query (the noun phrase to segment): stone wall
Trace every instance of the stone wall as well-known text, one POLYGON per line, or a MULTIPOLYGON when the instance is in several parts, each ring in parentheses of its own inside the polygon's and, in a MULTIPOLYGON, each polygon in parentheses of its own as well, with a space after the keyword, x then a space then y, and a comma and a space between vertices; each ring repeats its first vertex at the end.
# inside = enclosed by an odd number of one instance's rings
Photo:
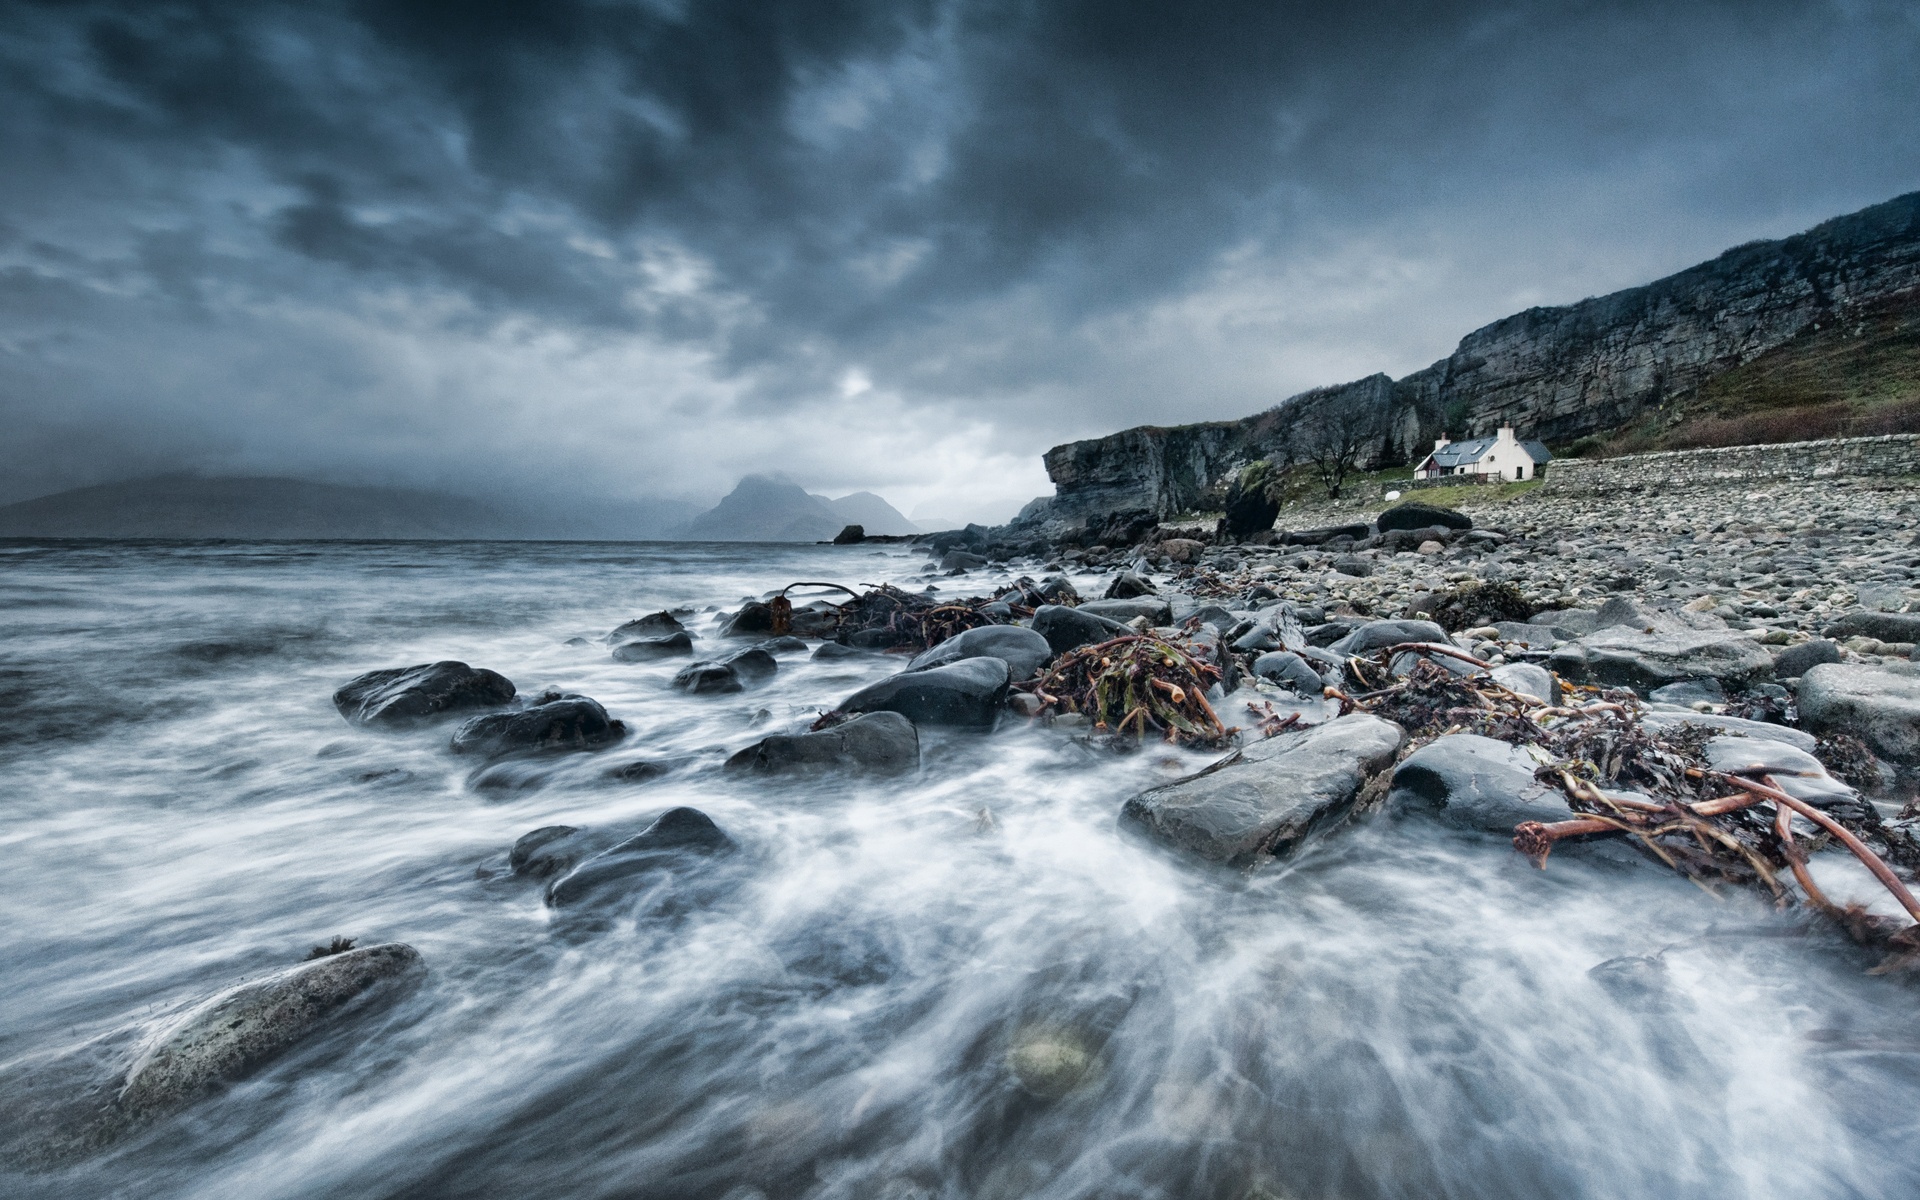
POLYGON ((1544 491, 1559 495, 1601 495, 1773 481, 1857 477, 1920 476, 1920 434, 1894 435, 1640 454, 1606 459, 1559 459, 1546 468, 1544 491))

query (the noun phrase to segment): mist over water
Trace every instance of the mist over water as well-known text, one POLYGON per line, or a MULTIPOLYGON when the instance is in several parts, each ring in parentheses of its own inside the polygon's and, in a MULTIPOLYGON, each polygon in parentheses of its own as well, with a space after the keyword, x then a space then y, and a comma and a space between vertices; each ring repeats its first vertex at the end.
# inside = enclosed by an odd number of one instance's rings
MULTIPOLYGON (((416 946, 430 969, 421 987, 345 1018, 254 1076, 88 1161, 39 1174, 0 1173, 6 1196, 973 1198, 1879 1197, 1920 1195, 1920 1042, 1911 983, 1861 975, 1866 959, 1745 896, 1719 898, 1623 855, 1561 853, 1540 873, 1500 842, 1379 817, 1339 829, 1293 863, 1247 874, 1197 868, 1122 835, 1114 820, 1128 794, 1211 761, 1163 748, 1115 758, 1050 730, 1009 726, 988 737, 923 731, 924 771, 913 780, 746 781, 717 772, 724 755, 811 716, 901 663, 897 656, 821 663, 786 654, 774 681, 736 696, 685 696, 665 686, 682 661, 616 663, 600 638, 621 621, 661 608, 727 606, 798 579, 919 586, 926 559, 903 548, 476 544, 13 544, 0 547, 0 1081, 45 1055, 95 1044, 107 1071, 138 1029, 240 979, 287 967, 334 935, 416 946), (329 697, 361 671, 451 658, 503 672, 527 695, 552 686, 596 697, 632 731, 616 749, 484 768, 447 750, 448 727, 388 735, 348 727, 329 697), (555 823, 634 831, 676 804, 702 809, 741 851, 589 918, 557 917, 504 860, 515 837, 555 823), (674 764, 662 779, 628 782, 609 770, 641 758, 674 764), (1603 977, 1589 969, 1620 956, 1658 956, 1603 977)), ((940 584, 978 594, 994 580, 980 573, 940 584)), ((716 648, 704 613, 686 622, 716 648)))

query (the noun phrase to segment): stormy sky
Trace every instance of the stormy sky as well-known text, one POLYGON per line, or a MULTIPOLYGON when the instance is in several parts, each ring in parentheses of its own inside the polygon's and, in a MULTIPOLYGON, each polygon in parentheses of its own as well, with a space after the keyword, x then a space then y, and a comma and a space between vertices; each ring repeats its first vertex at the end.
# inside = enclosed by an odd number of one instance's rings
POLYGON ((1424 367, 1474 327, 1523 307, 1597 295, 1920 187, 1920 7, 1910 3, 1234 3, 604 0, 89 4, 0 0, 0 502, 163 470, 281 474, 502 495, 716 498, 743 473, 778 468, 817 492, 872 489, 921 514, 999 520, 1047 486, 1038 455, 1052 444, 1133 425, 1246 415, 1310 386, 1424 367))

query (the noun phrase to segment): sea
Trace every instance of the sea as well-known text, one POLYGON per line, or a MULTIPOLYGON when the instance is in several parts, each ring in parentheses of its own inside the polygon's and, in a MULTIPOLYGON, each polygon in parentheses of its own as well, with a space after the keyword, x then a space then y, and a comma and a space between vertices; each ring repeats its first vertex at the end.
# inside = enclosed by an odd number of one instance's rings
POLYGON ((722 773, 724 758, 770 733, 794 732, 902 659, 784 656, 772 681, 737 695, 686 695, 667 686, 681 662, 618 663, 603 638, 623 620, 669 608, 712 650, 718 614, 798 580, 984 594, 1014 572, 937 575, 917 548, 677 544, 0 542, 0 1107, 17 1141, 63 1069, 76 1089, 110 1082, 140 1038, 222 988, 288 968, 335 937, 414 946, 428 968, 416 986, 349 1012, 268 1065, 181 1112, 70 1162, 0 1170, 5 1197, 507 1197, 1269 1200, 1905 1197, 1920 1195, 1920 1026, 1910 977, 1866 975, 1863 951, 1743 893, 1715 894, 1630 856, 1557 855, 1539 871, 1500 840, 1383 814, 1348 823, 1287 862, 1239 872, 1195 863, 1136 839, 1115 820, 1129 795, 1202 768, 1219 756, 1155 745, 1125 755, 1010 716, 993 733, 923 730, 923 769, 910 779, 765 779, 722 773), (498 670, 528 695, 551 687, 595 697, 630 730, 617 747, 491 768, 451 753, 448 726, 388 733, 349 726, 330 696, 361 672, 446 659, 498 670), (515 838, 549 824, 635 831, 675 805, 706 812, 740 847, 682 900, 572 922, 506 868, 515 838), (668 768, 643 780, 619 772, 642 759, 668 768))

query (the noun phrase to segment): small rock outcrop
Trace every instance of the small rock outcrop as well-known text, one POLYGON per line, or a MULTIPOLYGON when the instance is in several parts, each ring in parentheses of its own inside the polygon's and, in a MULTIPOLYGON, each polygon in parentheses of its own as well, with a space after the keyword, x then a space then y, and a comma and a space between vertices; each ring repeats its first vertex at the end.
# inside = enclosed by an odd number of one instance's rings
POLYGON ((1395 770, 1387 803, 1394 812, 1428 814, 1454 826, 1510 836, 1515 826, 1526 821, 1553 822, 1574 818, 1563 792, 1538 782, 1533 775, 1539 764, 1519 746, 1473 734, 1454 734, 1439 738, 1406 757, 1395 770))
POLYGON ((1883 759, 1907 766, 1920 765, 1920 676, 1870 667, 1834 663, 1815 665, 1801 677, 1798 701, 1802 724, 1819 733, 1846 733, 1859 738, 1883 759))
POLYGON ((693 653, 693 641, 689 633, 682 631, 658 636, 638 638, 616 645, 610 654, 616 661, 627 662, 652 661, 668 657, 689 656, 693 653))
POLYGON ((1643 691, 1680 681, 1707 678, 1738 686, 1772 676, 1773 656, 1755 640, 1730 629, 1655 629, 1648 631, 1623 625, 1603 628, 1555 651, 1549 662, 1554 670, 1575 681, 1630 687, 1643 691))
POLYGON ((617 644, 631 640, 654 638, 684 632, 684 625, 672 614, 663 610, 623 623, 608 634, 605 640, 610 644, 617 644))
POLYGON ((1136 795, 1123 808, 1121 820, 1160 841, 1212 862, 1240 865, 1291 855, 1314 833, 1337 822, 1348 813, 1364 784, 1390 764, 1406 737, 1399 725, 1357 712, 1298 733, 1280 735, 1244 748, 1238 760, 1136 795))
POLYGON ((730 773, 768 775, 809 774, 839 771, 886 776, 911 774, 919 768, 919 739, 915 724, 895 711, 867 712, 825 730, 797 735, 773 735, 730 756, 723 768, 730 773))
POLYGON ((469 720, 452 736, 451 747, 455 753, 493 756, 512 753, 596 750, 618 743, 628 731, 623 723, 610 717, 599 703, 587 697, 569 694, 545 694, 532 707, 516 712, 490 714, 469 720))
POLYGON ((658 871, 670 870, 733 852, 738 845, 705 814, 688 806, 670 809, 640 833, 584 861, 548 886, 544 902, 557 909, 609 897, 620 883, 658 871))
POLYGON ((511 701, 517 692, 512 682, 495 672, 452 660, 409 667, 378 670, 360 675, 335 692, 332 700, 342 716, 352 724, 365 726, 404 727, 475 710, 501 706, 511 701))
POLYGON ((1375 520, 1375 525, 1382 533, 1399 530, 1421 530, 1437 526, 1454 530, 1469 530, 1473 528, 1473 520, 1460 511, 1414 502, 1406 502, 1386 510, 1375 520))
POLYGON ((1011 676, 1006 662, 997 657, 975 657, 924 670, 903 672, 860 689, 839 706, 841 712, 854 713, 889 711, 898 713, 916 724, 991 729, 1004 706, 1011 676))

